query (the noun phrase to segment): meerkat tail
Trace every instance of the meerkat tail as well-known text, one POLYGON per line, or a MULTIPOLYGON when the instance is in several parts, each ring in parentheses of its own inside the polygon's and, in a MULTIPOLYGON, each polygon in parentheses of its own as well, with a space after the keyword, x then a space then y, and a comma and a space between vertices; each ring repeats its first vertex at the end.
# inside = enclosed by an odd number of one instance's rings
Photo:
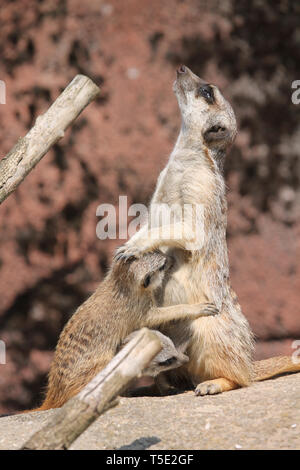
POLYGON ((24 410, 21 411, 16 413, 17 414, 23 414, 30 413, 38 411, 44 411, 48 409, 51 409, 52 407, 43 406, 45 405, 43 403, 40 407, 32 409, 24 410))
POLYGON ((260 381, 268 379, 284 373, 291 373, 300 371, 300 361, 297 362, 289 356, 279 356, 267 359, 254 362, 254 381, 260 381))

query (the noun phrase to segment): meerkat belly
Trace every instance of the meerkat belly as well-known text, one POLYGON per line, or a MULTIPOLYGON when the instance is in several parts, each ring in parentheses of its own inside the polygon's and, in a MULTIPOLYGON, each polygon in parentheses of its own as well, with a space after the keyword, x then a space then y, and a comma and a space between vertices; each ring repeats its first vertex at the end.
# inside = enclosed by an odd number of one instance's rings
POLYGON ((198 274, 199 268, 199 263, 188 262, 190 257, 189 253, 179 249, 167 250, 167 254, 173 258, 174 264, 171 276, 165 287, 162 301, 162 305, 165 306, 181 304, 191 304, 204 302, 208 301, 207 295, 204 291, 205 283, 201 283, 201 275, 198 274))
POLYGON ((240 309, 239 305, 234 306, 230 299, 225 301, 221 313, 213 317, 206 317, 193 321, 191 325, 191 338, 187 354, 190 360, 186 367, 192 380, 195 385, 203 381, 220 377, 225 377, 241 385, 249 385, 251 377, 251 364, 253 345, 253 341, 252 334, 247 321, 240 309))
MULTIPOLYGON (((187 261, 190 255, 182 250, 173 249, 168 251, 168 255, 172 256, 174 263, 172 274, 165 287, 162 302, 163 306, 182 304, 191 304, 207 302, 208 299, 201 282, 201 277, 197 273, 199 266, 187 261)), ((194 323, 201 323, 196 320, 192 320, 188 320, 175 321, 162 326, 160 330, 171 338, 175 345, 179 348, 184 344, 191 340, 194 346, 193 351, 193 369, 198 370, 198 362, 201 363, 202 338, 198 334, 198 328, 193 328, 194 323)), ((207 320, 204 316, 201 320, 207 320)), ((185 366, 180 368, 184 370, 185 366)))
MULTIPOLYGON (((243 315, 237 302, 232 296, 230 290, 225 289, 225 285, 221 286, 226 292, 219 314, 213 317, 203 317, 196 320, 177 322, 163 328, 164 334, 169 335, 177 347, 189 338, 189 345, 187 354, 190 359, 188 364, 183 367, 192 381, 196 385, 202 381, 224 376, 242 385, 248 384, 250 378, 249 373, 251 360, 252 342, 251 330, 246 319, 243 315)), ((181 250, 173 250, 171 254, 175 261, 172 275, 166 286, 163 301, 163 306, 185 303, 191 304, 203 302, 217 301, 219 296, 214 297, 214 293, 210 288, 210 273, 209 268, 203 266, 201 257, 194 253, 189 260, 185 258, 189 255, 181 250)))

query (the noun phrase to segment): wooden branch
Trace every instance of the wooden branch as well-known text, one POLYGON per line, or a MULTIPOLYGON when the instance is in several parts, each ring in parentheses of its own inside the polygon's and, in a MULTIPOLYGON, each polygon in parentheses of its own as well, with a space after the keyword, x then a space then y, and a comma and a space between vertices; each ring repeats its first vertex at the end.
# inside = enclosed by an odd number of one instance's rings
POLYGON ((0 162, 0 204, 12 193, 27 175, 47 152, 58 140, 64 136, 64 132, 67 128, 78 116, 87 105, 98 96, 100 90, 91 79, 82 75, 77 75, 52 105, 45 114, 38 117, 34 126, 24 137, 19 139, 17 143, 9 153, 0 162))
POLYGON ((157 335, 144 327, 113 359, 89 384, 88 383, 79 394, 72 398, 63 406, 46 426, 32 436, 21 449, 34 450, 54 450, 67 449, 71 444, 98 416, 102 414, 108 409, 117 404, 116 398, 129 384, 135 378, 141 376, 142 371, 146 368, 155 355, 163 348, 157 335))

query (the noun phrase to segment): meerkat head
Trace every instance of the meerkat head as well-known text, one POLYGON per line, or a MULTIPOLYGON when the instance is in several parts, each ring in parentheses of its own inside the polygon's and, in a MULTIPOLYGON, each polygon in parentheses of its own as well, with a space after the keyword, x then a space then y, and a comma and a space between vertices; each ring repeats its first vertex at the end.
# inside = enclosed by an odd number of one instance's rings
MULTIPOLYGON (((172 340, 167 336, 163 334, 157 330, 150 330, 157 335, 159 340, 161 341, 162 347, 161 351, 154 357, 143 373, 144 376, 148 376, 155 377, 162 372, 176 368, 181 366, 189 361, 189 357, 184 353, 185 348, 182 347, 176 348, 172 340)), ((130 341, 139 331, 135 331, 125 338, 122 343, 122 347, 130 341)))
POLYGON ((173 265, 173 259, 158 250, 157 251, 146 253, 141 257, 137 259, 135 258, 131 258, 127 260, 121 260, 115 263, 114 269, 116 277, 127 281, 126 283, 132 290, 136 289, 137 293, 144 292, 152 292, 157 289, 162 287, 168 273, 173 265))
POLYGON ((166 275, 169 271, 173 264, 173 261, 171 257, 164 254, 160 251, 156 251, 144 254, 141 258, 133 261, 131 267, 135 274, 135 278, 137 282, 137 286, 144 291, 153 291, 161 287, 166 277, 166 275))
POLYGON ((196 75, 186 66, 181 66, 177 71, 177 77, 173 85, 173 89, 177 98, 182 117, 182 130, 193 143, 204 145, 210 149, 215 150, 226 150, 232 143, 236 135, 237 129, 235 116, 232 108, 215 85, 210 84, 200 78, 196 75))
POLYGON ((167 336, 163 334, 157 330, 151 330, 156 333, 162 344, 162 350, 153 358, 151 362, 143 374, 154 377, 158 375, 159 373, 179 367, 185 364, 189 361, 189 357, 185 354, 183 348, 176 348, 172 340, 167 336))

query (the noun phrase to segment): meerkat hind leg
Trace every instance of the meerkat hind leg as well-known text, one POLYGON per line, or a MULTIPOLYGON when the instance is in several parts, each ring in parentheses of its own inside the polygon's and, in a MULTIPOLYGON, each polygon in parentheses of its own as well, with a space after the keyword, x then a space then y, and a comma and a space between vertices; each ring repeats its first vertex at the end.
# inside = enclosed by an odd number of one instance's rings
POLYGON ((224 378, 217 378, 219 379, 214 379, 205 381, 197 385, 197 386, 195 390, 195 394, 198 396, 211 395, 221 393, 225 391, 235 390, 233 389, 239 388, 239 385, 234 382, 231 380, 224 378))

